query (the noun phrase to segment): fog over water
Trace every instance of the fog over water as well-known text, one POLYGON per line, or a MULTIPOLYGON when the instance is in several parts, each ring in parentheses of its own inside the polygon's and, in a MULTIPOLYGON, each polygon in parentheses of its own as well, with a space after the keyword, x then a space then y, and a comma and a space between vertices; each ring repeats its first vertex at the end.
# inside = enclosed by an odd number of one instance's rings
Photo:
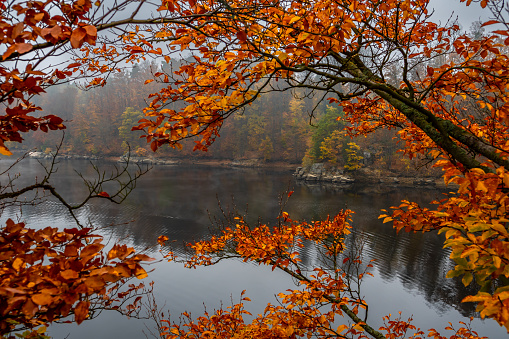
MULTIPOLYGON (((459 281, 444 278, 453 264, 448 258, 448 251, 443 249, 443 238, 434 234, 396 234, 390 224, 384 224, 377 218, 381 210, 397 205, 402 198, 425 203, 442 196, 442 192, 430 189, 410 189, 356 186, 345 187, 301 184, 295 182, 290 172, 249 169, 215 168, 197 165, 193 167, 159 166, 140 179, 136 189, 122 205, 107 204, 102 200, 92 202, 78 212, 79 219, 95 226, 106 227, 100 231, 110 243, 117 241, 127 243, 139 250, 155 247, 158 235, 168 235, 177 253, 182 251, 182 243, 206 238, 210 233, 210 215, 219 215, 218 199, 224 208, 232 208, 232 198, 239 210, 248 210, 248 220, 254 223, 260 217, 265 222, 273 222, 279 211, 279 196, 290 188, 294 193, 284 209, 294 219, 315 220, 332 215, 345 207, 355 211, 352 235, 345 241, 350 248, 357 237, 365 240, 364 259, 375 259, 372 277, 365 279, 362 292, 370 306, 368 321, 379 327, 383 314, 403 312, 403 317, 413 316, 415 325, 425 330, 429 328, 443 329, 449 321, 455 325, 476 313, 471 305, 459 303, 468 292, 459 281)), ((177 263, 160 262, 149 267, 154 269, 146 280, 155 282, 155 292, 159 306, 170 310, 173 320, 177 320, 181 312, 190 311, 193 316, 202 315, 205 304, 209 310, 238 301, 243 289, 252 301, 247 304, 247 309, 255 314, 263 311, 267 302, 277 303, 274 294, 295 288, 294 282, 282 272, 265 267, 231 260, 214 266, 190 270, 177 263)), ((143 338, 147 328, 154 330, 154 323, 123 318, 113 313, 104 313, 98 318, 79 325, 58 325, 50 327, 50 333, 56 338, 143 338)), ((21 218, 34 227, 52 226, 65 227, 73 226, 72 219, 61 205, 51 200, 38 206, 24 208, 21 216, 18 208, 7 211, 2 215, 2 224, 9 217, 21 218)), ((59 164, 55 184, 69 202, 78 201, 86 192, 74 170, 78 170, 86 176, 93 175, 87 161, 64 161, 59 164)), ((494 322, 474 319, 473 329, 491 338, 504 338, 507 334, 494 322)), ((27 160, 18 170, 23 173, 19 185, 43 173, 35 160, 27 160)), ((317 257, 313 247, 309 246, 303 250, 302 259, 307 268, 317 264, 317 257)), ((0 160, 0 167, 5 168, 6 162, 0 160)), ((109 168, 112 164, 104 163, 103 168, 109 168)), ((156 258, 159 253, 149 250, 156 258)))

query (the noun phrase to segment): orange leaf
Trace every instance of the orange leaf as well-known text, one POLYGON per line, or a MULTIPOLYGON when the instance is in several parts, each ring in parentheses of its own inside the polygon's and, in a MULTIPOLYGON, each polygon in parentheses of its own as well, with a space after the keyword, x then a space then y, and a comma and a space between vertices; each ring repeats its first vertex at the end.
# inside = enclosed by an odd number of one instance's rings
POLYGON ((98 193, 97 195, 103 197, 110 197, 108 193, 103 191, 103 192, 98 193))
POLYGON ((148 275, 145 270, 140 265, 136 265, 136 267, 134 271, 134 273, 138 279, 143 279, 147 277, 148 275))
POLYGON ((92 37, 96 37, 97 35, 97 28, 94 26, 92 25, 88 25, 84 27, 87 35, 88 35, 92 37))
POLYGON ((87 301, 80 301, 77 305, 74 311, 75 316, 75 320, 78 325, 84 321, 87 317, 88 316, 89 308, 90 303, 87 301))
POLYGON ((91 244, 87 246, 81 251, 80 257, 85 258, 83 257, 88 257, 88 256, 97 254, 104 246, 103 244, 91 244))
POLYGON ((488 21, 483 23, 481 26, 482 27, 486 26, 500 23, 499 21, 495 20, 490 20, 488 21))
POLYGON ((26 43, 18 43, 15 45, 18 53, 22 54, 27 52, 31 50, 34 47, 30 44, 26 43))
POLYGON ((169 238, 166 236, 163 235, 159 236, 157 240, 160 245, 164 245, 164 244, 169 238))
POLYGON ((31 298, 34 303, 38 305, 46 305, 51 304, 51 303, 53 300, 53 296, 49 294, 45 293, 41 293, 37 294, 34 294, 31 298))
POLYGON ((74 48, 80 48, 83 43, 85 36, 86 38, 87 32, 87 31, 81 27, 78 27, 73 31, 70 39, 71 45, 74 48))
POLYGON ((77 279, 79 276, 78 272, 70 269, 68 270, 63 271, 59 274, 65 279, 77 279))

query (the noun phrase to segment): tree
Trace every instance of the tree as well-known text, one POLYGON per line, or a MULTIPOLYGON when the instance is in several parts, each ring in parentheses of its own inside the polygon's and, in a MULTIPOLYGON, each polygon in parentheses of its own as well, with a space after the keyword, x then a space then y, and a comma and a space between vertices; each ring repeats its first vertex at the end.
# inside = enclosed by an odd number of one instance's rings
POLYGON ((179 17, 166 17, 162 14, 144 17, 140 14, 152 10, 157 14, 157 6, 146 1, 116 0, 111 3, 97 2, 93 4, 91 0, 78 0, 63 2, 52 0, 43 3, 29 0, 24 2, 9 1, 0 4, 0 22, 3 34, 1 42, 3 54, 0 63, 0 74, 2 86, 0 90, 0 100, 5 106, 5 114, 0 117, 0 152, 5 155, 11 155, 4 143, 8 141, 22 142, 24 133, 33 130, 43 131, 65 129, 62 118, 53 114, 41 116, 34 114, 43 109, 35 104, 34 97, 45 92, 46 88, 67 82, 77 81, 86 88, 105 85, 108 77, 113 73, 121 70, 123 62, 138 63, 149 55, 161 55, 162 51, 145 39, 136 39, 135 33, 131 38, 122 34, 128 32, 130 24, 160 25, 169 22, 180 21, 184 24, 186 15, 179 17), (118 45, 126 38, 126 45, 118 45), (123 50, 117 50, 117 46, 121 46, 123 50))
MULTIPOLYGON (((334 138, 332 133, 343 130, 344 126, 344 122, 337 120, 340 115, 340 109, 337 107, 327 106, 325 113, 322 117, 319 118, 316 129, 312 136, 311 142, 311 146, 309 150, 309 156, 315 161, 319 161, 319 159, 325 159, 325 155, 321 148, 323 142, 328 138, 334 138)), ((336 140, 338 136, 336 132, 336 140)))
MULTIPOLYGON (((94 167, 97 177, 93 180, 83 178, 89 194, 76 204, 69 204, 56 190, 52 180, 56 171, 55 160, 60 144, 43 178, 36 178, 32 185, 21 187, 14 185, 18 176, 12 176, 0 188, 0 208, 11 205, 35 204, 50 196, 66 207, 77 223, 63 230, 49 227, 39 230, 32 229, 22 222, 7 221, 0 229, 0 333, 2 337, 14 331, 29 330, 20 335, 27 337, 41 337, 45 332, 44 326, 34 331, 35 326, 44 325, 54 321, 67 321, 71 315, 76 323, 92 318, 105 309, 117 310, 128 315, 137 315, 141 295, 151 292, 142 285, 126 284, 133 278, 144 278, 146 273, 141 263, 150 260, 149 256, 135 253, 133 248, 117 244, 106 253, 100 236, 92 229, 82 225, 73 213, 92 199, 103 199, 120 204, 134 187, 137 179, 145 170, 132 173, 128 162, 122 167, 118 167, 109 175, 94 167), (116 189, 104 191, 103 186, 117 185, 116 189)), ((105 84, 105 79, 95 77, 99 74, 108 75, 114 69, 115 50, 104 48, 102 56, 114 64, 99 66, 99 59, 91 60, 86 57, 86 52, 98 42, 98 32, 122 26, 134 21, 141 4, 132 1, 114 2, 108 6, 97 2, 95 8, 90 0, 64 1, 5 1, 0 4, 0 24, 2 32, 0 43, 2 54, 0 61, 0 100, 4 108, 0 120, 0 154, 12 155, 5 142, 22 142, 24 133, 31 131, 65 130, 63 118, 54 114, 37 115, 42 109, 36 103, 35 97, 55 85, 76 80, 92 80, 82 85, 88 87, 105 84), (117 14, 130 5, 135 7, 132 15, 117 22, 111 20, 117 14), (73 50, 85 53, 78 59, 72 60, 73 50), (64 54, 65 62, 60 58, 64 54)), ((16 161, 7 171, 12 170, 20 161, 16 161)), ((154 21, 153 16, 147 22, 154 21)))
POLYGON ((346 134, 344 131, 334 130, 330 136, 325 138, 321 143, 319 150, 320 150, 320 158, 334 165, 338 165, 342 163, 344 159, 346 142, 346 134))
POLYGON ((364 160, 362 156, 358 154, 360 148, 357 144, 353 142, 349 142, 348 144, 348 148, 344 149, 347 154, 347 161, 345 165, 345 169, 349 171, 354 171, 362 167, 361 161, 364 160))
MULTIPOLYGON (((329 102, 342 107, 352 136, 366 134, 380 128, 397 128, 397 135, 405 144, 405 153, 411 158, 419 154, 435 159, 435 165, 444 169, 444 181, 460 185, 457 193, 438 203, 437 210, 432 210, 407 202, 381 217, 399 230, 444 232, 457 265, 449 276, 461 276, 465 284, 479 284, 479 293, 464 300, 477 302, 481 316, 488 317, 509 328, 509 286, 509 259, 506 203, 509 189, 508 133, 508 62, 509 26, 504 17, 504 2, 499 0, 479 0, 482 7, 490 6, 497 20, 486 22, 484 26, 500 22, 503 28, 479 39, 459 34, 459 27, 454 24, 439 25, 431 21, 428 0, 332 0, 306 1, 248 0, 244 1, 202 0, 165 0, 155 7, 159 13, 149 19, 139 19, 140 8, 149 2, 121 2, 109 7, 100 3, 95 10, 89 0, 78 0, 74 2, 28 2, 11 6, 1 5, 5 52, 2 61, 2 101, 8 104, 0 130, 2 141, 21 141, 21 133, 31 129, 63 129, 62 119, 54 116, 34 117, 28 114, 38 110, 29 99, 60 80, 69 80, 75 70, 78 77, 92 76, 89 86, 105 84, 104 75, 118 67, 120 61, 139 62, 142 58, 162 56, 167 63, 183 50, 191 56, 170 73, 154 72, 154 79, 166 85, 152 99, 137 129, 144 131, 153 151, 166 144, 176 147, 184 139, 199 135, 195 150, 206 150, 218 136, 224 120, 269 91, 281 92, 296 88, 307 88, 329 102), (62 69, 42 68, 43 61, 59 53, 72 50, 76 53, 75 61, 62 69), (98 32, 117 29, 112 38, 95 48, 90 47, 98 40, 98 32), (131 17, 115 21, 117 11, 131 5, 133 10, 131 17), (34 52, 36 62, 27 62, 24 72, 14 68, 31 57, 34 52), (471 112, 463 110, 466 103, 477 108, 471 112), (394 68, 400 70, 396 78, 390 73, 394 68), (185 102, 183 107, 174 107, 173 102, 185 102)), ((238 219, 220 236, 194 245, 196 254, 188 264, 210 264, 225 254, 272 265, 286 272, 302 282, 305 288, 281 296, 286 307, 268 306, 266 313, 243 326, 242 305, 235 305, 230 311, 189 323, 188 330, 170 324, 166 336, 221 336, 227 331, 238 336, 295 337, 302 335, 362 337, 361 328, 375 338, 404 336, 412 325, 401 319, 387 319, 386 329, 375 330, 360 317, 358 311, 367 304, 356 296, 354 287, 363 271, 356 257, 341 257, 348 228, 348 210, 326 221, 310 223, 295 222, 282 212, 281 223, 274 228, 263 225, 251 229, 238 219), (297 250, 303 240, 315 242, 331 260, 332 269, 318 267, 315 274, 299 270, 297 250), (354 325, 332 328, 335 315, 347 315, 354 325), (359 268, 351 275, 338 266, 341 261, 359 268), (331 311, 320 312, 322 304, 330 305, 331 311)), ((462 327, 455 337, 465 337, 472 332, 462 327)), ((0 144, 3 154, 9 153, 4 144, 0 144)), ((435 330, 429 335, 441 338, 435 330)))
MULTIPOLYGON (((509 329, 509 295, 507 283, 509 263, 506 202, 509 189, 508 158, 508 65, 507 48, 509 32, 502 1, 480 0, 481 7, 490 6, 497 19, 483 23, 483 27, 502 22, 503 28, 479 39, 459 34, 459 27, 454 23, 439 25, 432 21, 428 0, 393 0, 385 1, 362 0, 344 1, 253 1, 235 2, 193 0, 188 2, 166 1, 161 8, 170 15, 190 14, 192 18, 184 25, 171 23, 161 26, 156 36, 170 40, 169 49, 189 50, 195 59, 162 79, 168 86, 155 95, 137 129, 143 129, 154 151, 163 144, 178 145, 183 138, 199 134, 195 149, 207 149, 218 134, 224 120, 268 91, 281 91, 298 87, 326 93, 323 98, 342 107, 352 136, 367 134, 379 128, 397 129, 397 136, 405 145, 404 152, 411 158, 419 154, 435 160, 435 165, 443 169, 445 182, 459 184, 458 193, 440 202, 435 211, 404 202, 389 215, 380 216, 400 230, 444 232, 457 265, 449 276, 461 276, 465 285, 479 284, 479 292, 463 301, 477 302, 481 317, 490 317, 509 329), (180 110, 167 109, 165 104, 183 100, 188 104, 180 110), (394 67, 399 70, 398 79, 388 74, 394 67), (464 111, 466 102, 477 109, 464 111), (270 85, 275 79, 282 84, 276 87, 270 85), (443 56, 451 57, 442 64, 443 56)), ((355 322, 365 329, 359 320, 352 316, 355 322)), ((138 36, 149 34, 140 30, 138 36)), ((276 267, 285 268, 276 261, 276 267)))
POLYGON ((121 125, 118 129, 119 131, 119 135, 124 144, 130 145, 134 146, 139 143, 139 140, 134 133, 130 132, 131 128, 135 125, 135 123, 143 117, 141 112, 132 108, 133 107, 128 107, 122 114, 122 121, 121 125))

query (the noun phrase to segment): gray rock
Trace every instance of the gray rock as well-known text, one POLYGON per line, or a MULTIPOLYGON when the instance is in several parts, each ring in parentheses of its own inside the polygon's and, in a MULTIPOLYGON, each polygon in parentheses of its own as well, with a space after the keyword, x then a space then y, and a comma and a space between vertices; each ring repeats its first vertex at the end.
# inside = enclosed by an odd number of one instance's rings
POLYGON ((317 181, 321 178, 320 177, 319 175, 311 174, 312 173, 305 175, 304 178, 306 181, 317 181))
POLYGON ((321 176, 324 171, 324 164, 322 163, 314 163, 310 168, 309 173, 314 175, 321 176))
POLYGON ((37 159, 41 159, 44 158, 45 154, 42 152, 30 152, 29 155, 29 157, 37 159))

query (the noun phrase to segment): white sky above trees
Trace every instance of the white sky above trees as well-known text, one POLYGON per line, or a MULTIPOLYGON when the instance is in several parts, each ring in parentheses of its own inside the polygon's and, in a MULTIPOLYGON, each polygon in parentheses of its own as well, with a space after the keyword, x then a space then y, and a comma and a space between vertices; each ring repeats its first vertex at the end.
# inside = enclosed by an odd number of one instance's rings
POLYGON ((446 22, 451 16, 453 13, 453 19, 458 18, 458 21, 461 25, 463 31, 469 31, 471 23, 478 20, 487 21, 492 15, 488 8, 483 9, 478 3, 473 3, 469 6, 466 6, 466 2, 461 3, 459 0, 431 0, 430 4, 435 10, 433 17, 435 22, 441 21, 442 24, 446 22))

